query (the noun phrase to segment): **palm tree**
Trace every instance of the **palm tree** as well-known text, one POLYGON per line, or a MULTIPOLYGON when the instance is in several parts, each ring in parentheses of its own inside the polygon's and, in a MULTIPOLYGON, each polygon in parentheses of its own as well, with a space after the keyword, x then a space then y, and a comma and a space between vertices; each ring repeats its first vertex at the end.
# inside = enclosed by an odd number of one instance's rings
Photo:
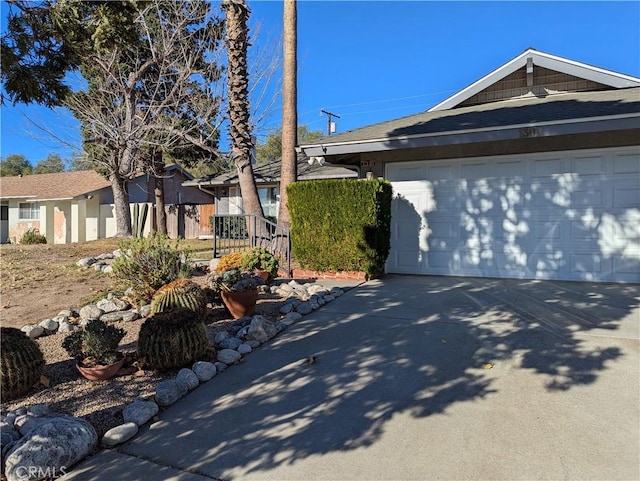
POLYGON ((280 203, 278 221, 279 225, 290 228, 290 219, 288 207, 288 198, 286 189, 289 184, 297 180, 297 159, 295 148, 297 141, 297 7, 296 0, 284 0, 284 13, 283 17, 284 27, 283 58, 282 123, 282 153, 280 191, 280 203))
POLYGON ((249 90, 249 84, 247 62, 248 36, 248 27, 247 22, 250 12, 244 0, 223 0, 221 5, 225 15, 226 33, 225 42, 227 47, 228 65, 228 110, 230 121, 230 133, 235 164, 237 169, 243 204, 243 209, 246 214, 251 214, 263 217, 263 211, 259 199, 251 162, 251 156, 253 145, 248 94, 249 90))

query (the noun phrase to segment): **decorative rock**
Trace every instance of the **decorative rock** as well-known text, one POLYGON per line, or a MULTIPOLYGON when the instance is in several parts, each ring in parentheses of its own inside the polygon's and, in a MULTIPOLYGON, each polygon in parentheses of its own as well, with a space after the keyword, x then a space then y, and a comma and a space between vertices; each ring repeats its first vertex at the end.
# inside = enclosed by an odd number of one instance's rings
POLYGON ((287 325, 280 321, 276 322, 275 321, 274 325, 276 328, 278 333, 279 333, 285 330, 287 326, 287 325))
POLYGON ((335 296, 331 295, 324 295, 322 299, 327 303, 331 302, 335 300, 335 296))
POLYGON ((316 310, 320 307, 320 305, 317 301, 311 300, 309 302, 309 307, 310 305, 311 309, 316 310))
POLYGON ((63 322, 59 324, 58 332, 63 333, 72 332, 76 330, 78 328, 74 325, 73 325, 68 322, 63 322))
POLYGON ((214 363, 215 367, 216 367, 216 371, 220 373, 226 370, 228 366, 224 363, 219 361, 214 363))
POLYGON ((61 474, 63 469, 73 465, 90 454, 97 444, 97 434, 94 428, 85 420, 68 416, 58 416, 49 419, 35 427, 13 445, 9 451, 5 461, 5 474, 8 481, 25 480, 24 473, 35 471, 50 476, 55 473, 61 474))
POLYGON ((159 411, 159 406, 154 402, 141 400, 137 400, 123 408, 123 416, 125 423, 134 423, 138 426, 142 426, 154 417, 159 411))
POLYGON ((278 333, 277 329, 274 324, 266 320, 264 317, 258 315, 253 318, 249 327, 248 332, 246 336, 247 339, 253 339, 263 343, 274 337, 278 333))
POLYGON ((104 314, 100 316, 100 320, 104 322, 109 323, 115 322, 124 320, 123 319, 123 312, 121 311, 116 311, 112 312, 109 312, 104 314))
POLYGON ((39 326, 43 328, 44 330, 50 332, 56 332, 59 326, 59 323, 52 319, 45 319, 39 323, 39 326))
POLYGON ((330 294, 337 298, 344 294, 344 292, 341 288, 337 287, 333 287, 330 291, 330 294))
POLYGON ((138 430, 138 425, 133 422, 128 422, 112 428, 105 433, 102 439, 102 444, 109 446, 114 446, 122 443, 130 439, 137 434, 138 430))
POLYGON ((232 337, 234 338, 227 338, 223 340, 219 343, 216 345, 221 349, 237 349, 242 343, 242 341, 236 337, 232 337))
POLYGON ((90 266, 96 262, 96 259, 92 257, 86 257, 88 258, 83 258, 77 261, 76 264, 77 266, 86 268, 90 266))
POLYGON ((51 411, 49 405, 45 404, 35 404, 28 407, 28 408, 27 412, 32 415, 42 417, 40 416, 45 416, 51 413, 51 411))
POLYGON ((248 354, 252 352, 252 348, 249 344, 245 343, 241 343, 237 348, 237 350, 241 355, 245 355, 248 354))
POLYGON ((218 361, 228 365, 235 363, 241 359, 241 355, 238 351, 230 349, 221 349, 217 354, 217 359, 218 361))
POLYGON ((144 318, 149 316, 151 312, 151 307, 149 304, 138 308, 138 312, 140 316, 144 318))
POLYGON ((294 291, 294 288, 287 284, 282 284, 278 286, 277 287, 277 291, 280 291, 285 293, 289 293, 294 291))
POLYGON ((100 309, 105 313, 128 310, 130 306, 127 302, 114 297, 112 298, 103 299, 97 302, 96 306, 100 309))
POLYGON ((172 405, 187 393, 188 391, 184 385, 180 384, 174 379, 162 381, 156 387, 155 399, 158 406, 164 407, 172 405))
POLYGON ((85 321, 93 319, 99 319, 104 312, 99 308, 95 305, 92 304, 85 306, 81 309, 79 314, 81 319, 85 321))
POLYGON ((192 369, 201 383, 207 382, 217 374, 216 366, 212 363, 203 361, 198 361, 192 365, 192 369))
POLYGON ((27 414, 27 409, 25 406, 21 406, 15 410, 15 413, 16 417, 19 416, 26 414, 27 414))
POLYGON ((0 425, 0 444, 4 447, 20 438, 20 434, 14 429, 12 425, 7 423, 3 422, 0 425))
POLYGON ((298 321, 303 317, 301 313, 295 312, 291 312, 286 315, 282 320, 282 322, 286 325, 290 325, 298 321))
POLYGON ((221 331, 217 333, 216 334, 214 338, 214 342, 216 345, 220 344, 224 340, 229 338, 229 333, 226 331, 221 331))
POLYGON ((310 304, 306 302, 303 302, 296 307, 296 311, 301 314, 304 315, 311 313, 313 310, 310 304))
POLYGON ((293 303, 287 302, 279 309, 279 312, 282 314, 286 314, 293 311, 294 309, 293 303))
POLYGON ((59 322, 63 322, 60 320, 56 318, 59 316, 63 316, 66 318, 73 317, 76 313, 69 309, 65 310, 63 310, 59 312, 54 320, 58 321, 59 322))
POLYGON ((38 325, 26 325, 21 328, 21 332, 22 330, 29 338, 34 339, 42 335, 44 331, 44 328, 38 325))
POLYGON ((102 270, 102 272, 107 273, 107 274, 113 272, 113 266, 111 265, 106 265, 102 270))
POLYGON ((122 320, 126 322, 131 322, 137 320, 140 316, 138 312, 133 309, 131 309, 122 312, 122 320))
POLYGON ((178 373, 176 377, 176 382, 181 385, 185 387, 189 392, 199 386, 199 379, 195 373, 191 369, 183 368, 178 373))
POLYGON ((248 345, 253 349, 254 349, 260 346, 261 344, 259 341, 255 340, 248 340, 243 343, 248 345))

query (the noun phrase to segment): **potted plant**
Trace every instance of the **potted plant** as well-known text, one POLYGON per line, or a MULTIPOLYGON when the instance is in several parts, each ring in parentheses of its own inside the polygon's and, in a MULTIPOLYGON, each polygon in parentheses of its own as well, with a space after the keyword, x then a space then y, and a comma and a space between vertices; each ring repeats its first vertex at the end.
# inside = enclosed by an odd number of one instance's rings
POLYGON ((267 282, 277 276, 279 264, 276 257, 264 248, 256 247, 245 252, 242 258, 242 267, 246 270, 255 272, 263 278, 267 282))
POLYGON ((235 319, 252 315, 255 311, 255 307, 258 296, 258 285, 263 282, 262 278, 250 272, 243 271, 239 269, 233 269, 220 274, 215 274, 210 279, 211 288, 219 292, 223 302, 231 314, 235 319))
POLYGON ((125 356, 116 349, 126 333, 124 329, 109 325, 99 320, 89 320, 84 329, 76 331, 64 339, 62 346, 71 356, 77 359, 77 368, 84 377, 90 380, 101 380, 108 379, 114 376, 124 364, 125 356))

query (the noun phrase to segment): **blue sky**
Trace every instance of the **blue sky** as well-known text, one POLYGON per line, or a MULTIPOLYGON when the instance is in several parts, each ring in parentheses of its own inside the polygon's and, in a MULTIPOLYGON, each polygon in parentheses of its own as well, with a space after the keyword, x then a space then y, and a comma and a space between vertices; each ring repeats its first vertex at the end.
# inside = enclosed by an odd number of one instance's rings
MULTIPOLYGON (((640 77, 640 2, 579 2, 575 1, 495 2, 476 1, 468 2, 309 1, 298 0, 298 107, 299 123, 308 125, 312 130, 326 131, 326 116, 319 114, 322 108, 341 116, 335 121, 340 132, 423 111, 507 62, 529 47, 551 54, 626 74, 640 77)), ((60 118, 41 107, 3 106, 0 155, 24 154, 33 164, 54 152, 69 157, 70 151, 53 141, 33 138, 35 130, 23 113, 68 138, 79 135, 60 118)), ((267 43, 267 50, 281 47, 274 42, 282 33, 282 1, 250 1, 252 31, 259 22, 261 34, 255 42, 267 43)), ((280 126, 281 113, 279 101, 268 112, 267 119, 261 126, 260 135, 280 126)), ((6 5, 2 5, 2 17, 6 16, 6 5)))

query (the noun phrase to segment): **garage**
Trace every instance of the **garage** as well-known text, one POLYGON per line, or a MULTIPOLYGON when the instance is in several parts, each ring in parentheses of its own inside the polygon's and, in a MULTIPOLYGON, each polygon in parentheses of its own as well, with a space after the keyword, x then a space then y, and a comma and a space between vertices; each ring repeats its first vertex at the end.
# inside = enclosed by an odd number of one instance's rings
POLYGON ((640 282, 640 148, 632 147, 558 152, 552 153, 390 163, 386 165, 386 178, 393 183, 391 250, 385 269, 392 273, 510 278, 626 282, 640 282))

